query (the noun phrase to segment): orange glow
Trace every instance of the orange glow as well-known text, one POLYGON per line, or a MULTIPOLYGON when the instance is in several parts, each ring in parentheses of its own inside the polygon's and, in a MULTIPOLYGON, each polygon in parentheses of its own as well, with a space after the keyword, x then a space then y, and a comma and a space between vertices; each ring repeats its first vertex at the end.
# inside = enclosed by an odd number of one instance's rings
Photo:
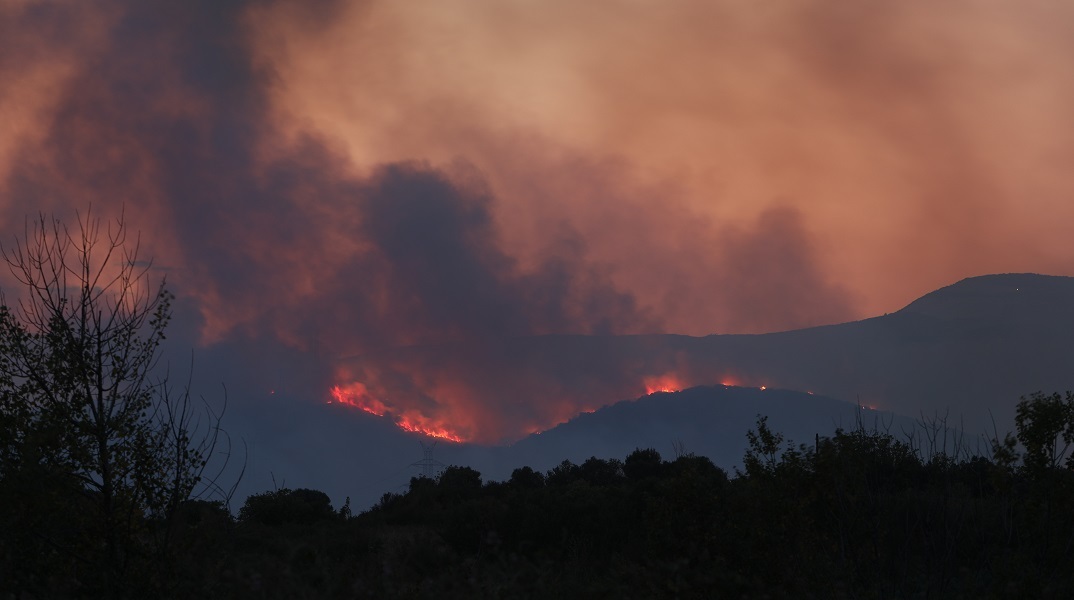
POLYGON ((0 239, 19 233, 26 209, 62 215, 85 205, 104 218, 125 214, 132 234, 142 232, 142 255, 168 274, 189 327, 202 322, 201 342, 278 344, 317 357, 357 357, 326 381, 331 364, 315 370, 319 400, 349 405, 430 437, 492 443, 511 441, 616 401, 703 384, 839 391, 804 375, 798 380, 676 354, 677 342, 645 342, 621 357, 610 342, 564 357, 498 339, 501 335, 769 332, 879 315, 962 277, 992 272, 1072 273, 1074 250, 1066 231, 1074 220, 1074 182, 1064 157, 1074 155, 1074 4, 1049 1, 927 3, 774 2, 763 12, 736 0, 665 2, 437 2, 433 0, 231 3, 219 13, 176 2, 163 19, 148 19, 136 0, 96 3, 0 0, 0 57, 0 112, 0 239))
POLYGON ((402 416, 396 418, 396 425, 406 431, 423 434, 432 437, 459 443, 466 441, 461 437, 453 433, 448 429, 433 424, 427 419, 418 414, 411 414, 402 416))
POLYGON ((418 352, 408 349, 379 354, 378 360, 349 361, 340 364, 334 377, 338 390, 331 395, 342 402, 391 418, 400 428, 420 429, 431 435, 481 444, 507 444, 573 419, 585 411, 593 411, 618 401, 635 398, 645 392, 640 382, 652 383, 658 388, 681 389, 682 380, 650 381, 645 378, 656 369, 636 370, 630 367, 610 370, 601 378, 563 381, 530 363, 512 363, 501 360, 499 346, 492 349, 460 345, 457 351, 446 354, 418 352))
POLYGON ((401 414, 395 414, 385 403, 374 397, 369 393, 365 385, 359 382, 354 382, 345 386, 333 386, 330 391, 333 398, 339 403, 355 407, 376 416, 390 418, 400 429, 454 442, 462 442, 466 440, 442 424, 437 423, 415 411, 406 411, 401 414))
POLYGON ((334 386, 331 390, 332 396, 340 403, 356 407, 364 411, 377 416, 384 416, 388 411, 388 407, 381 401, 368 394, 366 387, 360 383, 356 382, 345 386, 334 386))
MULTIPOLYGON (((475 0, 452 3, 375 1, 345 4, 329 24, 307 18, 299 3, 271 3, 248 18, 259 57, 284 84, 273 86, 272 106, 298 137, 306 127, 337 142, 358 167, 418 157, 441 164, 463 157, 488 176, 503 202, 498 213, 521 261, 539 253, 550 222, 570 221, 627 290, 666 315, 667 330, 688 333, 782 328, 886 312, 921 293, 968 275, 1014 269, 1068 272, 1073 250, 1060 241, 1074 212, 1073 183, 1062 162, 1049 159, 1070 152, 1071 61, 1070 6, 1045 0, 1016 3, 887 3, 882 11, 843 2, 775 3, 764 12, 740 2, 619 2, 613 12, 567 1, 500 3, 491 11, 475 0), (744 252, 701 252, 720 240, 744 241, 764 198, 781 198, 802 208, 804 246, 814 250, 815 271, 739 268, 744 252), (635 204, 640 219, 607 226, 608 199, 635 204), (726 235, 697 235, 707 222, 735 223, 726 235), (673 235, 645 238, 623 234, 624 225, 639 233, 671 230, 673 235), (713 274, 744 278, 731 286, 713 274), (555 52, 543 51, 550 36, 556 38, 555 52), (647 193, 673 180, 667 193, 647 193), (795 290, 812 290, 808 305, 795 290), (702 63, 713 76, 695 77, 702 63), (436 51, 449 39, 451 52, 436 51)), ((770 256, 769 237, 760 234, 747 256, 770 256)))
MULTIPOLYGON (((345 404, 387 419, 402 430, 454 442, 492 444, 509 444, 527 436, 541 433, 584 414, 590 414, 607 405, 638 396, 637 385, 628 382, 640 380, 645 395, 677 392, 696 385, 718 385, 768 390, 768 384, 788 386, 754 374, 730 375, 722 369, 709 371, 684 361, 667 371, 652 369, 659 375, 645 375, 627 368, 583 393, 551 378, 541 378, 540 374, 506 367, 493 375, 483 368, 484 361, 460 352, 447 359, 437 353, 437 361, 393 360, 390 369, 368 362, 338 368, 337 379, 340 383, 331 388, 330 403, 345 404), (503 403, 490 410, 489 398, 513 398, 509 406, 503 403), (503 391, 515 389, 520 378, 527 381, 525 393, 503 391), (411 389, 394 387, 393 381, 406 380, 411 389), (517 411, 513 419, 506 411, 517 411)), ((863 411, 872 407, 859 403, 863 411)))
POLYGON ((654 394, 676 392, 696 386, 721 385, 767 390, 769 385, 795 388, 793 383, 775 381, 759 373, 734 372, 726 366, 696 363, 683 357, 652 364, 623 362, 610 364, 600 379, 560 380, 557 376, 528 366, 496 361, 500 347, 474 349, 463 344, 450 353, 403 350, 381 357, 381 361, 346 362, 338 365, 331 397, 337 401, 389 419, 399 428, 447 440, 496 445, 513 443, 527 436, 544 431, 617 402, 654 394))
POLYGON ((673 374, 666 374, 658 377, 651 377, 644 380, 646 395, 649 395, 660 392, 676 392, 681 390, 685 387, 677 376, 673 374))

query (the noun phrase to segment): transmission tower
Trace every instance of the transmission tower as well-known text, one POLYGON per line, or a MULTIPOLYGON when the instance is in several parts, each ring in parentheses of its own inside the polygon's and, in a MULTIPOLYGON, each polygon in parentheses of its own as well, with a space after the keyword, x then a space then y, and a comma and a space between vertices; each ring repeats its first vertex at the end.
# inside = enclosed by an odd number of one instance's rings
POLYGON ((446 465, 438 461, 433 458, 433 452, 437 442, 427 445, 425 441, 419 440, 423 451, 423 459, 410 465, 414 467, 421 467, 423 477, 432 478, 436 476, 440 470, 444 469, 446 465))

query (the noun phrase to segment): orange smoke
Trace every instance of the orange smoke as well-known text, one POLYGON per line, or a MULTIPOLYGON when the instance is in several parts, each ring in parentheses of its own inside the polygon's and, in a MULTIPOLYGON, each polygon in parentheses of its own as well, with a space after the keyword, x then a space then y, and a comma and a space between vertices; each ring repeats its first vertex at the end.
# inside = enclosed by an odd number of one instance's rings
POLYGON ((336 400, 444 439, 506 441, 639 393, 715 382, 788 385, 745 372, 730 380, 720 366, 680 365, 671 350, 649 363, 604 344, 579 350, 575 340, 548 351, 566 355, 560 363, 509 340, 553 335, 766 332, 842 321, 894 311, 913 297, 969 275, 1006 271, 1071 273, 1074 182, 1066 158, 1074 153, 1074 4, 1046 0, 913 3, 773 0, 763 11, 737 0, 484 2, 477 0, 290 2, 45 2, 23 0, 0 3, 0 235, 20 232, 26 214, 53 210, 66 217, 90 204, 104 218, 125 212, 159 271, 191 310, 184 325, 201 330, 203 342, 234 341, 299 348, 342 372, 322 377, 336 400))
POLYGON ((1074 100, 1074 5, 1048 0, 923 3, 770 2, 764 10, 733 0, 658 3, 553 1, 501 4, 491 10, 479 0, 394 2, 378 1, 344 4, 330 22, 303 20, 294 6, 281 2, 254 14, 260 55, 288 84, 273 89, 272 104, 292 129, 311 128, 336 140, 358 166, 421 156, 442 165, 461 158, 476 166, 501 200, 497 213, 512 254, 525 262, 543 254, 549 233, 569 221, 619 283, 660 316, 670 331, 696 334, 769 331, 890 312, 923 293, 973 274, 1010 271, 1070 273, 1074 250, 1063 241, 1074 217, 1074 182, 1062 157, 1074 154, 1074 128, 1068 107, 1074 100), (788 235, 800 235, 808 258, 792 269, 795 252, 780 250, 788 235), (778 206, 797 212, 798 228, 760 217, 778 206))

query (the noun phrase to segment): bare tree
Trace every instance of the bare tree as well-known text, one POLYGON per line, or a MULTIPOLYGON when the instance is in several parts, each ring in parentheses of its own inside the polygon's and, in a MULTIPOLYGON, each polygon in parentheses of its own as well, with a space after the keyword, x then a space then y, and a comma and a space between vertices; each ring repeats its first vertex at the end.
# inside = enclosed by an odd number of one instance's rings
POLYGON ((75 229, 44 215, 26 224, 25 235, 1 251, 19 286, 16 295, 0 294, 0 404, 4 424, 4 465, 25 467, 30 460, 72 479, 88 511, 89 537, 96 536, 95 543, 60 548, 98 577, 99 592, 115 598, 130 593, 126 579, 134 562, 161 551, 159 540, 167 541, 170 518, 199 486, 220 434, 220 413, 209 411, 206 426, 197 418, 187 385, 177 390, 159 364, 173 299, 163 280, 153 283, 149 264, 138 259, 138 239, 129 240, 122 217, 103 226, 100 220, 89 215, 79 218, 75 229))

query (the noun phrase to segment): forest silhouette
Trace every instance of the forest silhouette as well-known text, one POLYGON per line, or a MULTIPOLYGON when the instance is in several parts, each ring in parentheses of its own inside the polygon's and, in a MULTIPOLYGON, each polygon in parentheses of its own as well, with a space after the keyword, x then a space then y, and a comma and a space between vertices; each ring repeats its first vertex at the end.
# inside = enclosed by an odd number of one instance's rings
MULTIPOLYGON (((283 488, 249 496, 234 517, 220 501, 187 500, 171 515, 169 554, 126 571, 122 584, 108 590, 92 587, 91 563, 72 561, 65 548, 91 545, 84 497, 63 478, 19 480, 4 472, 0 536, 0 585, 10 597, 112 596, 293 598, 298 597, 626 597, 1065 597, 1074 586, 1070 564, 1074 524, 1068 501, 1074 491, 1074 463, 1065 449, 1074 434, 1074 394, 1028 396, 1019 403, 1019 432, 993 441, 990 457, 915 448, 883 431, 858 428, 796 446, 769 429, 763 416, 749 433, 743 468, 730 475, 705 457, 683 454, 667 461, 654 449, 638 449, 622 460, 591 458, 578 465, 566 461, 544 473, 520 466, 506 482, 486 481, 470 467, 449 466, 436 477, 413 477, 406 493, 386 493, 374 507, 354 515, 348 503, 336 510, 322 491, 283 488)), ((165 527, 165 520, 138 513, 139 530, 146 536, 165 527)))

